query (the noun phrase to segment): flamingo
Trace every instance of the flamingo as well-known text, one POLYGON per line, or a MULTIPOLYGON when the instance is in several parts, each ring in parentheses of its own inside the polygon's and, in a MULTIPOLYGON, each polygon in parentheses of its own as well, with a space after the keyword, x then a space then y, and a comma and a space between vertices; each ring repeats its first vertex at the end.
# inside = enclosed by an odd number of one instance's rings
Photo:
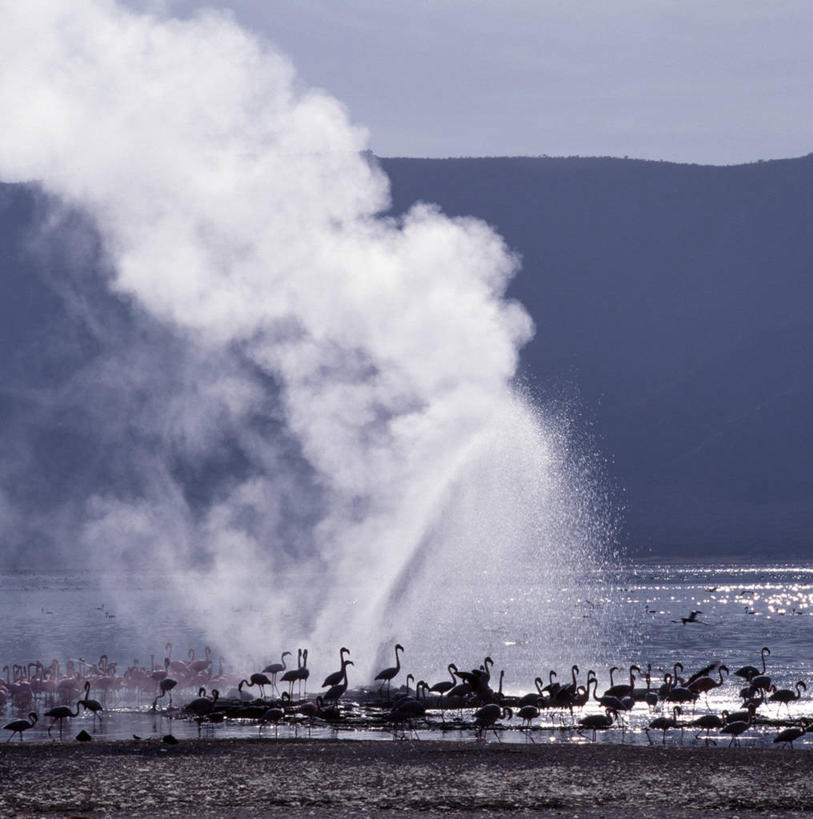
POLYGON ((447 700, 457 697, 466 697, 472 692, 471 685, 467 682, 464 681, 459 683, 447 691, 446 696, 445 694, 447 700))
POLYGON ((274 724, 276 738, 278 735, 278 723, 284 718, 286 714, 285 708, 277 705, 268 708, 259 719, 259 732, 261 732, 263 725, 270 722, 274 724))
POLYGON ((578 665, 573 664, 571 669, 572 679, 571 683, 562 686, 562 690, 569 692, 571 694, 575 694, 578 688, 578 679, 579 669, 578 665))
POLYGON ((592 678, 588 678, 587 686, 588 694, 590 689, 590 685, 593 684, 593 699, 597 701, 601 705, 606 708, 611 710, 617 714, 620 711, 627 710, 624 702, 618 697, 604 693, 600 698, 597 694, 597 677, 593 676, 592 678))
POLYGON ((785 704, 789 713, 789 702, 801 699, 801 694, 800 687, 806 691, 807 687, 805 683, 800 680, 794 685, 795 693, 793 689, 782 689, 774 690, 772 694, 768 697, 769 700, 780 703, 780 709, 782 704, 785 704))
POLYGON ((219 696, 219 691, 212 688, 211 697, 207 697, 205 693, 205 688, 201 687, 198 692, 199 696, 184 707, 184 711, 194 717, 198 724, 198 733, 200 734, 203 719, 211 715, 219 696))
POLYGON ((171 642, 167 642, 164 649, 167 650, 168 654, 164 661, 167 670, 177 674, 184 675, 188 672, 188 663, 178 660, 172 661, 172 652, 173 646, 171 642))
POLYGON ((301 667, 297 669, 297 675, 296 679, 300 682, 300 697, 307 694, 307 681, 309 677, 310 671, 307 667, 308 649, 302 649, 302 663, 301 667), (303 693, 302 686, 304 682, 304 691, 303 693))
POLYGON ((404 652, 404 647, 400 644, 396 644, 395 647, 396 665, 393 667, 385 668, 376 675, 375 680, 382 680, 382 683, 378 690, 381 691, 385 684, 387 685, 387 690, 389 694, 391 680, 399 673, 401 666, 400 662, 399 651, 404 652))
POLYGON ((491 668, 494 664, 493 659, 489 656, 484 658, 484 663, 477 669, 473 669, 469 672, 457 672, 458 677, 468 682, 475 688, 479 685, 479 680, 484 680, 486 685, 490 679, 490 674, 491 668))
POLYGON ((751 727, 751 723, 750 719, 746 721, 740 720, 727 722, 725 726, 721 729, 721 733, 733 735, 729 745, 730 748, 733 743, 739 745, 739 736, 751 727))
POLYGON ((771 688, 771 677, 764 673, 752 677, 750 681, 751 688, 754 693, 759 692, 763 700, 766 694, 771 688))
POLYGON ((262 669, 263 673, 270 674, 273 690, 278 690, 276 686, 276 677, 281 672, 285 672, 287 667, 285 660, 286 656, 291 655, 291 651, 283 651, 279 663, 271 663, 267 665, 262 669))
POLYGON ((747 665, 735 670, 734 675, 742 678, 750 682, 755 677, 761 673, 766 674, 766 663, 765 659, 766 655, 770 656, 771 653, 769 648, 766 646, 761 649, 762 671, 751 665, 747 665))
POLYGON ((651 721, 645 730, 650 743, 653 744, 649 733, 649 729, 661 730, 663 735, 663 743, 665 746, 665 741, 666 731, 678 727, 677 717, 681 714, 681 710, 679 706, 673 707, 673 713, 672 717, 661 716, 651 721))
POLYGON ((591 714, 580 719, 578 723, 582 726, 577 732, 581 734, 584 729, 593 730, 592 742, 596 742, 596 732, 599 730, 606 730, 612 727, 615 718, 618 716, 616 711, 608 708, 606 714, 591 714))
POLYGON ((789 743, 790 749, 793 750, 793 742, 799 739, 807 732, 810 722, 807 718, 803 718, 801 726, 790 727, 783 730, 774 738, 773 743, 789 743))
POLYGON ((405 684, 399 687, 393 695, 393 699, 395 703, 408 699, 412 697, 412 693, 410 685, 415 682, 415 678, 413 674, 409 673, 406 678, 405 684))
POLYGON ((298 712, 309 719, 309 734, 313 724, 314 720, 316 717, 321 715, 323 700, 321 696, 317 696, 315 702, 306 702, 301 704, 298 708, 298 712))
POLYGON ((340 669, 328 675, 323 682, 321 687, 328 688, 340 683, 345 675, 345 664, 344 653, 350 653, 346 647, 342 647, 340 650, 340 669))
MULTIPOLYGON (((583 685, 579 685, 572 699, 571 709, 571 715, 574 708, 583 709, 589 700, 589 696, 588 689, 583 685)), ((588 683, 590 678, 588 674, 588 683)))
POLYGON ((326 703, 332 701, 334 705, 338 705, 339 698, 344 694, 348 687, 347 668, 348 665, 355 665, 352 661, 347 660, 343 661, 342 674, 342 679, 331 687, 324 696, 324 700, 326 703))
POLYGON ((723 686, 723 670, 728 676, 729 670, 726 665, 720 665, 718 669, 719 678, 719 682, 715 682, 711 676, 705 675, 696 677, 687 684, 686 689, 696 694, 704 694, 706 698, 706 703, 708 708, 708 692, 714 688, 723 686))
POLYGON ((636 702, 645 702, 651 709, 658 705, 658 694, 651 690, 651 665, 648 665, 645 677, 647 683, 646 688, 634 688, 631 695, 636 702))
POLYGON ((85 681, 84 692, 85 695, 83 699, 78 700, 78 704, 82 705, 86 711, 88 710, 92 711, 94 726, 97 715, 101 724, 102 717, 101 713, 103 708, 100 702, 94 699, 89 698, 90 689, 91 685, 90 681, 85 681))
POLYGON ((3 726, 4 730, 10 730, 12 732, 7 741, 8 742, 12 739, 15 733, 19 733, 21 742, 23 739, 23 732, 33 727, 36 723, 38 719, 37 713, 31 712, 28 720, 22 719, 15 720, 3 726))
MULTIPOLYGON (((426 709, 426 704, 421 698, 422 691, 425 698, 425 692, 428 687, 427 683, 421 679, 416 686, 416 697, 406 696, 398 700, 391 710, 389 718, 393 723, 395 736, 395 726, 401 723, 406 723, 409 727, 410 731, 417 734, 412 723, 413 719, 424 716, 426 709)), ((406 738, 405 731, 401 738, 406 738)))
MULTIPOLYGON (((664 698, 667 702, 680 704, 681 703, 694 702, 699 698, 699 693, 686 687, 677 681, 666 694, 664 698)), ((677 672, 674 679, 677 680, 677 672)), ((682 665, 679 667, 682 669, 682 665)))
POLYGON ((715 670, 720 664, 717 660, 712 662, 691 675, 688 679, 687 684, 693 682, 702 677, 709 676, 711 672, 715 670))
POLYGON ((177 685, 177 680, 167 677, 165 677, 159 681, 160 694, 156 696, 153 702, 152 709, 156 710, 158 699, 162 698, 169 692, 169 706, 172 707, 172 696, 171 692, 177 685))
POLYGON ((261 698, 264 698, 264 686, 271 685, 271 681, 264 673, 253 673, 250 677, 250 681, 245 679, 241 680, 238 686, 238 692, 241 692, 244 684, 251 687, 257 685, 260 689, 261 698))
POLYGON ((734 712, 722 711, 725 723, 743 721, 747 722, 752 720, 757 709, 761 701, 756 700, 748 703, 745 709, 734 712))
MULTIPOLYGON (((521 728, 530 730, 532 721, 540 716, 540 709, 534 705, 526 705, 518 709, 517 716, 521 718, 523 722, 521 728)), ((533 743, 535 741, 530 733, 526 733, 526 735, 533 743)))
POLYGON ((664 674, 664 684, 660 688, 658 693, 661 699, 665 698, 668 693, 676 686, 680 685, 684 682, 677 671, 684 671, 682 663, 676 662, 673 666, 673 674, 668 673, 664 674))
POLYGON ((549 684, 542 689, 543 692, 548 693, 552 697, 559 690, 560 686, 559 682, 555 682, 555 678, 558 676, 555 670, 549 670, 549 684))
POLYGON ((451 690, 456 684, 455 672, 458 670, 455 664, 450 664, 446 667, 452 680, 443 680, 431 686, 429 690, 431 692, 440 694, 442 696, 451 690))
POLYGON ((472 695, 478 702, 493 702, 493 692, 489 685, 490 677, 490 668, 493 664, 493 660, 487 656, 479 669, 473 669, 469 672, 459 671, 454 672, 456 677, 460 678, 463 682, 449 691, 447 697, 472 695))
POLYGON ((491 675, 490 672, 494 662, 490 657, 486 657, 482 666, 478 669, 474 669, 469 672, 457 672, 456 676, 460 678, 469 684, 471 692, 478 701, 487 703, 495 701, 494 693, 489 684, 491 675))
POLYGON ((490 703, 483 706, 476 711, 474 715, 475 724, 478 726, 476 734, 479 738, 484 738, 485 731, 489 728, 492 729, 499 743, 501 741, 494 726, 498 719, 510 719, 514 716, 511 709, 495 703, 490 703))
POLYGON ((710 739, 710 731, 713 729, 721 729, 725 724, 724 719, 714 714, 706 714, 689 723, 693 726, 698 727, 702 730, 695 736, 698 740, 704 729, 706 732, 705 745, 711 742, 716 745, 715 741, 710 739))
POLYGON ((286 682, 290 684, 289 693, 292 697, 293 685, 299 678, 298 673, 301 668, 302 654, 302 649, 298 649, 297 669, 291 668, 284 673, 281 679, 282 682, 286 682))
POLYGON ((540 701, 544 701, 544 698, 542 694, 543 690, 543 681, 541 677, 536 677, 534 682, 537 689, 535 692, 531 692, 524 695, 519 699, 518 704, 521 707, 528 705, 537 705, 540 701))
MULTIPOLYGON (((79 675, 63 678, 56 684, 56 693, 62 700, 71 700, 79 695, 79 675)), ((51 693, 54 693, 52 688, 51 693)))
POLYGON ((157 683, 168 676, 168 670, 170 662, 168 657, 164 659, 164 667, 162 668, 153 667, 150 673, 150 678, 157 683))
POLYGON ((620 699, 627 696, 631 695, 634 689, 635 676, 633 672, 637 670, 640 674, 640 668, 636 665, 631 665, 629 671, 630 684, 613 684, 613 672, 619 670, 616 666, 610 669, 611 686, 604 693, 605 696, 609 696, 616 697, 620 699))
POLYGON ((191 660, 188 666, 189 670, 194 674, 198 674, 204 672, 212 667, 211 651, 210 647, 206 645, 205 650, 206 659, 194 660, 194 649, 190 649, 191 660))
POLYGON ((46 712, 44 716, 52 717, 52 722, 48 729, 49 737, 53 725, 59 722, 59 729, 60 739, 62 739, 63 723, 64 719, 71 717, 77 717, 79 714, 79 703, 77 702, 75 713, 71 711, 70 707, 64 705, 55 707, 46 712))

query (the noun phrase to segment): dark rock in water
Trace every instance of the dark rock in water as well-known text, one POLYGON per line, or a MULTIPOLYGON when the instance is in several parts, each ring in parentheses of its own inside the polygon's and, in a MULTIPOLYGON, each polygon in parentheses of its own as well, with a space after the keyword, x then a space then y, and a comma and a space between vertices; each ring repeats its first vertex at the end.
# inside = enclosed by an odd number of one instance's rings
POLYGON ((168 734, 162 737, 162 743, 170 745, 175 745, 179 744, 179 740, 172 735, 168 734))
POLYGON ((76 740, 80 742, 88 742, 92 741, 92 736, 88 732, 83 729, 76 735, 76 740))

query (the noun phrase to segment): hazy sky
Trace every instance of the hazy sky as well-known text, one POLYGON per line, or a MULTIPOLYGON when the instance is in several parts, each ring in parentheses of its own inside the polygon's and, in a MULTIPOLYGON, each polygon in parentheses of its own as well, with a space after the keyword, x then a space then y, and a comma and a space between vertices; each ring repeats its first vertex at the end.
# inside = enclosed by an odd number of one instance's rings
POLYGON ((813 151, 813 117, 810 104, 813 85, 813 3, 808 0, 553 0, 210 0, 127 0, 135 8, 162 8, 181 16, 206 6, 231 9, 239 22, 272 41, 293 60, 304 83, 325 88, 347 104, 354 120, 369 127, 373 150, 381 156, 520 155, 610 155, 722 164, 802 155, 813 151))

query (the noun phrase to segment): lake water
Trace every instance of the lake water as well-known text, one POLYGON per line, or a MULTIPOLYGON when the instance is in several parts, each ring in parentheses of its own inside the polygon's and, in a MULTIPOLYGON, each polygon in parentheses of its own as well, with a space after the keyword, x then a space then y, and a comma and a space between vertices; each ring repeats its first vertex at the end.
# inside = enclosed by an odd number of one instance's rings
MULTIPOLYGON (((688 673, 717 660, 732 670, 749 663, 760 667, 760 647, 770 646, 767 668, 778 688, 790 688, 799 679, 813 687, 813 564, 700 563, 639 561, 570 578, 564 607, 561 588, 555 585, 556 596, 518 586, 507 593, 499 608, 469 617, 446 643, 439 628, 427 622, 426 651, 415 637, 404 657, 404 671, 433 683, 446 677, 445 663, 454 662, 462 669, 477 667, 487 653, 495 660, 495 676, 505 669, 504 690, 512 695, 532 691, 534 678, 555 669, 562 679, 569 679, 571 662, 579 664, 581 683, 588 667, 598 671, 600 691, 609 686, 608 666, 621 666, 615 682, 624 681, 629 664, 652 667, 653 686, 679 661, 688 673), (692 624, 680 622, 694 610, 702 612, 692 624)), ((76 571, 0 572, 0 666, 58 660, 64 670, 67 660, 97 663, 101 655, 117 663, 119 674, 131 665, 162 665, 169 641, 176 648, 172 657, 186 659, 190 647, 201 658, 208 637, 199 626, 186 620, 171 577, 147 574, 125 576, 76 571)), ((171 732, 179 737, 197 735, 197 724, 150 711, 152 693, 131 691, 106 697, 107 717, 102 728, 92 726, 90 714, 76 719, 64 734, 73 737, 80 726, 106 737, 155 736, 171 732)), ((213 646, 215 664, 242 677, 277 658, 284 648, 296 652, 296 645, 259 645, 253 657, 229 656, 228 646, 213 646)), ((741 681, 733 677, 709 696, 710 708, 736 710, 741 681)), ((560 730, 561 718, 547 713, 536 723, 544 727, 534 735, 537 741, 574 741, 572 732, 560 730)), ((631 715, 623 741, 646 742, 642 729, 655 715, 638 705, 631 715)), ((337 666, 337 653, 309 656, 311 689, 337 666)), ((231 720, 203 729, 217 736, 258 735, 258 724, 231 720)), ((391 737, 386 731, 340 731, 318 724, 313 736, 391 737)), ((781 715, 813 715, 804 691, 802 699, 781 710, 781 715)), ((777 729, 748 731, 742 743, 769 743, 777 729)), ((26 733, 26 740, 45 740, 47 722, 26 733)), ((503 732, 502 739, 528 742, 526 735, 516 729, 503 732)), ((6 722, 19 714, 10 701, 0 714, 6 722)), ((472 737, 471 728, 442 733, 451 738, 472 737)), ((760 709, 764 717, 781 716, 776 704, 760 709)), ((613 730, 601 735, 605 741, 621 741, 621 730, 613 730)), ((176 704, 193 698, 193 691, 175 693, 176 704)), ((695 716, 708 712, 702 700, 693 707, 695 716)), ((364 647, 352 647, 353 656, 363 655, 364 647)), ((283 725, 279 733, 295 730, 283 725)), ((275 736, 270 726, 263 733, 275 736)))

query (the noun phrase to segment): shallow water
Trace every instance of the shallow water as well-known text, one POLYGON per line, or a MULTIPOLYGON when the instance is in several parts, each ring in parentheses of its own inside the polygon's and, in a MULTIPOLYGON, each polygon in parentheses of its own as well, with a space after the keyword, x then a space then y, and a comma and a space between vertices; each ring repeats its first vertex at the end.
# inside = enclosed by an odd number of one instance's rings
MULTIPOLYGON (((505 668, 504 692, 515 695, 532 690, 534 676, 547 677, 552 666, 567 680, 571 661, 580 664, 582 683, 588 666, 598 671, 600 691, 609 686, 608 665, 621 666, 615 682, 621 681, 630 663, 652 666, 653 686, 679 660, 689 673, 713 661, 725 662, 732 671, 745 663, 760 666, 760 647, 769 646, 768 670, 778 687, 791 687, 798 679, 813 685, 813 618, 813 565, 637 562, 581 577, 571 591, 572 606, 551 611, 543 593, 517 587, 498 609, 469 618, 467 644, 461 648, 459 640, 447 646, 433 633, 433 656, 416 648, 405 653, 403 670, 432 683, 444 678, 447 658, 462 668, 478 666, 487 653, 495 659, 495 672, 505 668), (556 617, 558 634, 573 635, 556 646, 546 644, 544 620, 556 617), (695 623, 680 623, 694 609, 702 612, 695 623)), ((206 638, 202 629, 187 622, 173 592, 172 578, 147 574, 131 576, 74 572, 28 572, 0 573, 0 665, 58 660, 83 658, 93 664, 103 653, 123 671, 137 659, 142 666, 161 665, 167 641, 180 648, 174 655, 184 657, 191 646, 200 658, 206 638), (142 622, 143 612, 149 612, 149 624, 142 622)), ((100 737, 198 736, 197 723, 151 712, 151 693, 120 692, 107 698, 105 721, 95 728, 89 714, 74 720, 64 733, 72 738, 81 726, 100 737)), ((589 741, 561 725, 573 723, 570 717, 545 712, 531 734, 536 742, 589 741)), ((599 732, 599 741, 647 742, 643 729, 654 716, 639 704, 629 716, 629 729, 599 732)), ((256 658, 223 656, 223 669, 244 676, 276 658, 285 646, 258 646, 256 658)), ((390 739, 393 734, 384 728, 341 729, 318 723, 311 735, 321 737, 390 739)), ((740 681, 733 677, 709 696, 711 710, 737 709, 740 681)), ((260 730, 255 721, 228 720, 202 729, 216 736, 256 736, 260 730)), ((437 713, 417 733, 452 739, 472 738, 469 711, 460 729, 441 731, 437 713)), ((775 704, 761 710, 762 716, 787 718, 813 714, 804 692, 801 700, 779 710, 775 704)), ((311 688, 337 665, 336 656, 310 657, 311 688)), ((743 744, 771 743, 776 728, 752 729, 742 737, 743 744)), ((515 720, 499 733, 502 741, 530 742, 515 720)), ((26 741, 47 739, 47 721, 26 733, 26 741)), ((276 734, 307 736, 305 728, 283 725, 276 734)), ((192 691, 176 693, 175 703, 182 703, 195 695, 192 691)), ((708 712, 703 699, 694 706, 694 716, 708 712)), ((10 719, 18 715, 9 702, 2 715, 10 719)), ((266 725, 261 735, 274 739, 274 728, 266 725)), ((683 741, 694 742, 693 734, 686 730, 683 741)), ((215 665, 222 647, 215 647, 215 665)), ((660 731, 651 736, 660 742, 660 731)))

